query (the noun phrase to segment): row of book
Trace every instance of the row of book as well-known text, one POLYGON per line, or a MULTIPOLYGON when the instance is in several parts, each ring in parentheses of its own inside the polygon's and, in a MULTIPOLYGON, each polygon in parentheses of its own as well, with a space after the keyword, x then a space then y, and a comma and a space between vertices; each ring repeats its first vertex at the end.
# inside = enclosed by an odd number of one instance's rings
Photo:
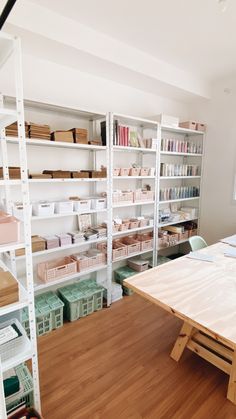
MULTIPOLYGON (((119 124, 118 120, 115 120, 113 127, 113 145, 117 146, 128 147, 136 147, 153 149, 157 149, 157 139, 149 138, 143 138, 139 132, 133 127, 119 124)), ((101 121, 101 130, 102 144, 106 146, 106 121, 101 121)))

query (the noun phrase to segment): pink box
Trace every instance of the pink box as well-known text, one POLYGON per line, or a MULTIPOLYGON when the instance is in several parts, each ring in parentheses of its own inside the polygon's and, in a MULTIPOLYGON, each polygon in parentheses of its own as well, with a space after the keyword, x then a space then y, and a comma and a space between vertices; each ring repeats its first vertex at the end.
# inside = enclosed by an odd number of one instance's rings
POLYGON ((64 233, 61 234, 55 235, 59 238, 60 246, 64 246, 72 244, 72 239, 71 235, 64 233))
POLYGON ((197 128, 197 123, 194 121, 187 121, 185 122, 181 122, 179 123, 179 127, 187 129, 196 130, 197 128))
POLYGON ((0 211, 0 245, 6 244, 7 243, 18 242, 20 239, 20 221, 16 218, 2 211, 0 211))

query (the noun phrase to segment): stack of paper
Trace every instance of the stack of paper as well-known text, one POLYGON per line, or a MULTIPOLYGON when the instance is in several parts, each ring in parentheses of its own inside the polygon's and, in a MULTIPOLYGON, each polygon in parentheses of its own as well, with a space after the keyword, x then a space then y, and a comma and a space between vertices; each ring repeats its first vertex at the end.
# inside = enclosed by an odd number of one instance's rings
POLYGON ((186 256, 189 258, 198 260, 208 262, 214 262, 215 260, 216 259, 212 256, 208 254, 202 252, 196 251, 195 252, 191 252, 186 256))

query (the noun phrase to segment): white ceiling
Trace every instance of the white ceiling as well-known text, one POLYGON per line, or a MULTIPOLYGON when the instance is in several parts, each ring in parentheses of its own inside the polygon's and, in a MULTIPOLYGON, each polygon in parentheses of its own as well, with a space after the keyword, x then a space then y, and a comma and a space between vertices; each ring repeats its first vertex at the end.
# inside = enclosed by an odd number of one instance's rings
POLYGON ((228 0, 228 7, 223 14, 216 0, 120 0, 116 2, 109 0, 30 0, 38 5, 46 7, 56 12, 93 28, 127 44, 142 50, 161 60, 165 61, 181 69, 188 71, 212 81, 234 74, 236 70, 236 0, 228 0))

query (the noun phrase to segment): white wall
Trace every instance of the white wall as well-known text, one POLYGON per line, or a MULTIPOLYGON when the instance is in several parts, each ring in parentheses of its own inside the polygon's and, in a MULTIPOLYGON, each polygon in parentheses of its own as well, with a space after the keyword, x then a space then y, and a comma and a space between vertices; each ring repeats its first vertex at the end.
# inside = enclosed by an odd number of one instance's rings
POLYGON ((201 104, 192 108, 192 118, 198 118, 207 123, 207 131, 205 148, 204 179, 202 193, 202 210, 201 233, 210 244, 221 238, 231 234, 236 233, 236 202, 233 201, 233 189, 234 177, 236 170, 236 129, 235 120, 236 98, 236 83, 232 80, 224 80, 213 86, 212 93, 212 97, 209 103, 201 104), (230 89, 228 93, 223 90, 230 89))
MULTIPOLYGON (((105 78, 99 77, 65 66, 41 59, 31 55, 23 54, 23 63, 24 96, 28 99, 65 106, 98 111, 101 112, 113 111, 133 115, 146 117, 164 112, 186 118, 188 115, 188 105, 184 103, 171 100, 130 87, 124 84, 120 84, 105 78)), ((9 68, 4 72, 0 72, 0 90, 3 94, 10 95, 14 95, 12 84, 9 79, 9 68)))

